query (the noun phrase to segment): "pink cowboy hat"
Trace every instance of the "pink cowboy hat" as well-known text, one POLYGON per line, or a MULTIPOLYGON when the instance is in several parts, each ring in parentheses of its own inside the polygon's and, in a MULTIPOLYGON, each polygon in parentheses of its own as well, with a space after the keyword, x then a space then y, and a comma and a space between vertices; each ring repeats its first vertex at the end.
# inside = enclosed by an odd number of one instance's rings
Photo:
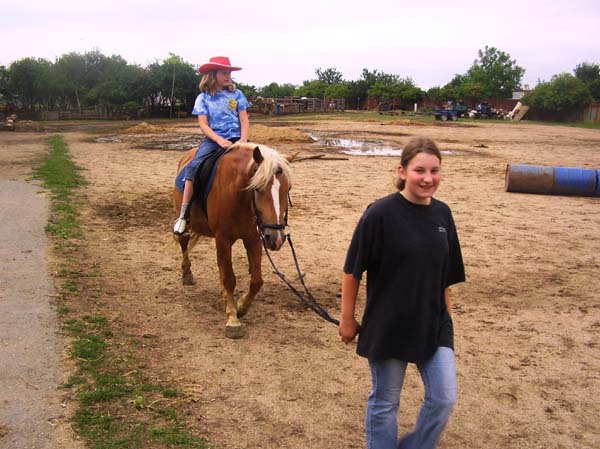
POLYGON ((228 57, 222 56, 211 57, 208 63, 202 65, 198 68, 198 72, 202 74, 206 74, 212 71, 217 70, 222 70, 237 71, 242 69, 239 67, 232 66, 228 57))

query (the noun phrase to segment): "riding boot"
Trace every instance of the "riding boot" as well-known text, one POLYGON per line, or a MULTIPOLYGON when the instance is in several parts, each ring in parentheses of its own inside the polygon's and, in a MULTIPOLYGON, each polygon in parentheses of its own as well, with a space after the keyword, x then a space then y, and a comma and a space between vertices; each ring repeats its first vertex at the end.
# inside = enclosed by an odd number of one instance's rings
POLYGON ((184 234, 187 228, 187 224, 189 220, 190 216, 189 207, 188 208, 189 203, 183 203, 181 206, 181 210, 179 218, 176 221, 173 228, 173 233, 178 236, 184 234))

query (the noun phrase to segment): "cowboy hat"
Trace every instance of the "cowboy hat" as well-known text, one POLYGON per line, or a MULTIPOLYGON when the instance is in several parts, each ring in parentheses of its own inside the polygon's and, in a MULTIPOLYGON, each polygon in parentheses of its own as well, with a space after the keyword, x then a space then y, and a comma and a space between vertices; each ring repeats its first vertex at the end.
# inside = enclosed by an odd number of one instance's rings
POLYGON ((242 69, 239 67, 231 66, 229 58, 224 56, 211 57, 208 63, 202 65, 198 68, 198 72, 204 75, 212 71, 217 70, 222 70, 237 71, 242 69))

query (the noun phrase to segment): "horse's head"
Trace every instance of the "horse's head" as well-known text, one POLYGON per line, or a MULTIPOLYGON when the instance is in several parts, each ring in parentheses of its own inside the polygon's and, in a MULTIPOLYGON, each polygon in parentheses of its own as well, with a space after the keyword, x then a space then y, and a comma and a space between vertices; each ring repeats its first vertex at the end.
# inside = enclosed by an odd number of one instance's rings
POLYGON ((291 168, 288 161, 276 151, 270 148, 262 146, 256 146, 253 151, 253 159, 250 171, 252 177, 248 188, 252 193, 253 208, 255 213, 258 231, 266 247, 271 250, 279 250, 286 239, 285 229, 287 224, 289 201, 289 192, 291 188, 291 168))

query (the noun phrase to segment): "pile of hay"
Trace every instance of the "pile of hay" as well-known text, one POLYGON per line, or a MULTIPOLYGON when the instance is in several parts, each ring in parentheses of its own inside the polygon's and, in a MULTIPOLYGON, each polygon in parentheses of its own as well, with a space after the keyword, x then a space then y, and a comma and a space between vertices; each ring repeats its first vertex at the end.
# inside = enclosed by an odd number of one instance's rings
POLYGON ((253 142, 261 144, 282 143, 292 143, 313 142, 309 135, 295 129, 287 127, 270 127, 259 124, 251 124, 250 126, 249 139, 253 142))
POLYGON ((396 120, 385 123, 388 125, 392 125, 411 126, 426 126, 426 123, 420 122, 422 121, 417 121, 409 119, 405 119, 401 120, 396 120))
POLYGON ((121 133, 128 134, 152 134, 163 133, 167 131, 166 128, 152 125, 146 122, 142 122, 132 127, 126 129, 121 133))

